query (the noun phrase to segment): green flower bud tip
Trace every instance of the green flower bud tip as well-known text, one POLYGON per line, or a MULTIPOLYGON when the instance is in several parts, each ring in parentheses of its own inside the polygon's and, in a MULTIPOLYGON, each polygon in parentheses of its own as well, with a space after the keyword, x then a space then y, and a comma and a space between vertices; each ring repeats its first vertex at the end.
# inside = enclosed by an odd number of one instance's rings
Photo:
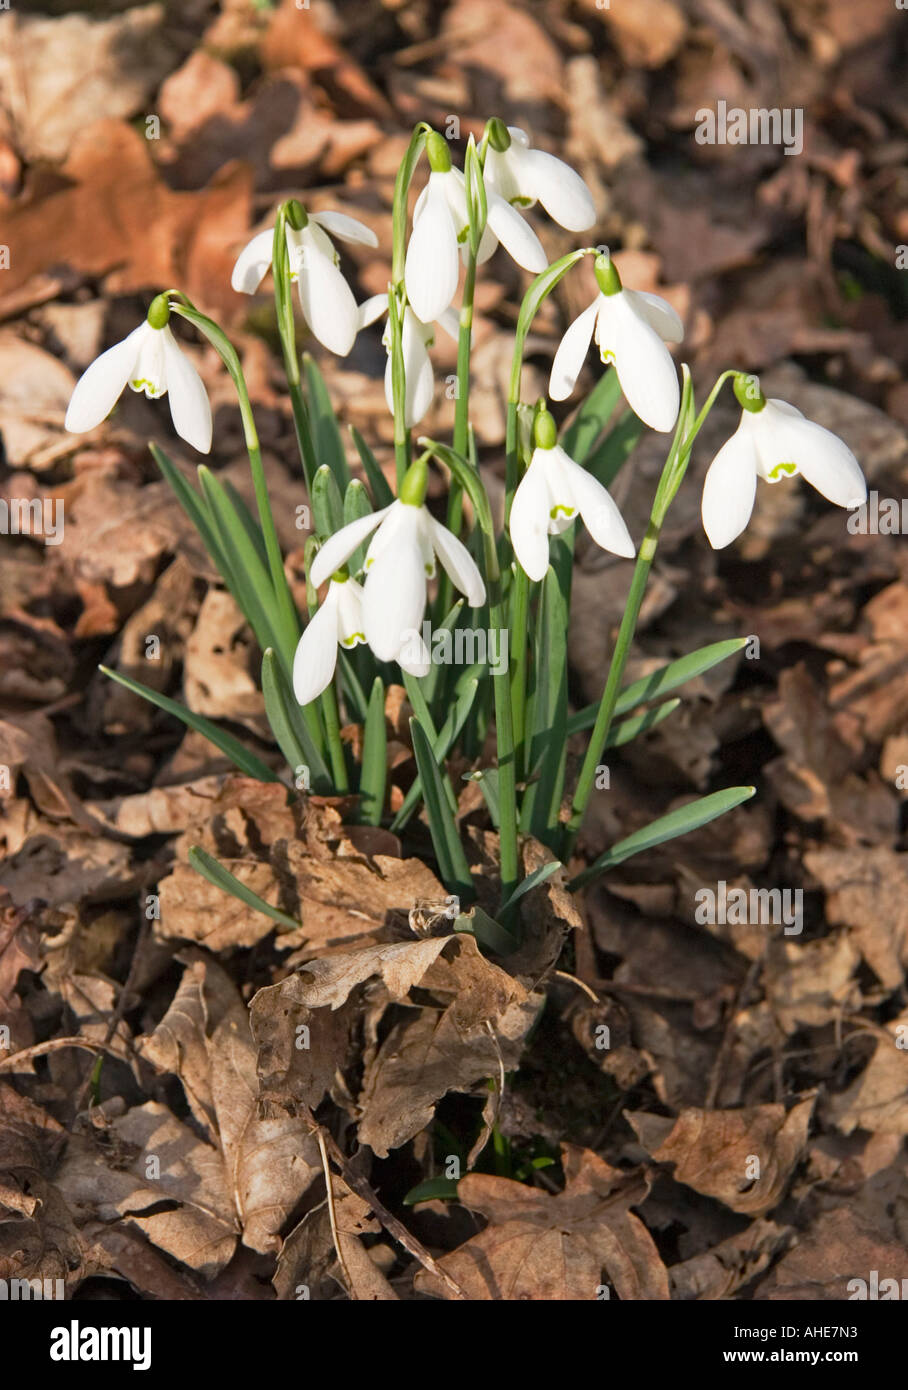
POLYGON ((594 267, 595 274, 598 286, 603 295, 611 296, 621 291, 622 283, 618 272, 608 252, 597 256, 594 267))
POLYGON ((169 323, 170 311, 169 301, 167 293, 158 295, 152 302, 147 313, 147 321, 152 328, 162 330, 169 323))
POLYGON ((487 123, 488 142, 494 151, 502 153, 508 150, 512 142, 506 124, 501 118, 493 117, 487 123))
POLYGON ((733 380, 733 388, 736 399, 742 408, 752 413, 759 413, 766 406, 766 399, 760 387, 758 376, 741 373, 737 373, 733 380))
POLYGON ((426 137, 426 151, 432 172, 450 172, 452 165, 449 148, 446 139, 433 129, 426 137))
POLYGON ((537 448, 550 449, 554 447, 557 441, 557 428, 554 418, 548 410, 542 408, 536 416, 534 423, 534 440, 537 448))
POLYGON ((331 577, 333 582, 338 583, 344 583, 348 581, 349 577, 349 572, 348 567, 344 565, 334 572, 334 573, 331 577))
POLYGON ((305 209, 299 201, 295 198, 289 200, 285 207, 285 212, 286 220, 293 230, 299 231, 306 227, 309 219, 305 209))
POLYGON ((405 504, 419 507, 424 504, 428 482, 428 465, 424 456, 414 461, 408 469, 401 484, 399 495, 399 500, 405 504))

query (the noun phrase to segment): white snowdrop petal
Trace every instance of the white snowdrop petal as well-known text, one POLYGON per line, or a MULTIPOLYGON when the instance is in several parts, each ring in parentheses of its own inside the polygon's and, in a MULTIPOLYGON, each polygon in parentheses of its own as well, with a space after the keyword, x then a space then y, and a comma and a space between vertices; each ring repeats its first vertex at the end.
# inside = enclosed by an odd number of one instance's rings
POLYGON ((178 434, 201 453, 209 453, 212 441, 212 417, 210 403, 203 383, 195 367, 179 347, 169 327, 164 327, 162 334, 166 381, 173 424, 178 434))
POLYGON ((421 678, 428 674, 431 664, 431 656, 428 648, 420 632, 415 628, 405 638, 396 656, 396 660, 403 670, 414 677, 421 678))
POLYGON ((383 548, 368 570, 364 590, 363 614, 367 642, 380 660, 396 660, 403 644, 419 627, 424 614, 426 598, 426 575, 419 535, 420 509, 404 506, 404 510, 411 512, 411 517, 400 516, 396 530, 397 544, 383 548))
POLYGON ((485 602, 486 594, 484 582, 476 564, 466 547, 450 530, 426 513, 431 529, 431 538, 434 549, 443 567, 458 590, 464 594, 470 607, 477 607, 485 602))
POLYGON ((372 296, 360 304, 357 311, 357 325, 359 331, 377 321, 388 308, 388 297, 387 292, 372 296))
POLYGON ((680 343, 684 336, 684 327, 680 316, 670 303, 661 297, 648 292, 624 289, 624 293, 638 313, 659 335, 665 342, 680 343))
MULTIPOLYGON (((794 461, 803 477, 826 499, 839 506, 850 508, 860 505, 866 500, 867 492, 866 482, 857 459, 845 443, 831 431, 807 419, 781 416, 772 421, 772 434, 780 462, 787 458, 794 461)), ((763 456, 764 445, 761 437, 760 449, 763 456)))
POLYGON ((362 586, 351 577, 343 583, 332 582, 331 588, 338 593, 337 612, 337 639, 340 644, 348 649, 365 642, 364 622, 362 605, 364 593, 362 586))
POLYGON ((548 451, 536 449, 529 466, 515 493, 510 513, 509 532, 513 548, 518 561, 531 580, 538 581, 544 577, 549 564, 549 520, 552 501, 543 458, 548 451))
POLYGON ((92 429, 106 418, 125 388, 135 366, 148 325, 143 323, 119 343, 106 350, 84 372, 77 383, 67 409, 64 424, 67 431, 81 433, 92 429))
POLYGON ((150 399, 158 399, 167 392, 166 367, 164 348, 166 330, 155 329, 146 323, 147 330, 141 339, 137 358, 129 379, 129 387, 138 393, 142 392, 150 399))
POLYGON ((331 236, 348 242, 374 247, 378 247, 378 239, 374 231, 362 222, 342 212, 329 210, 310 214, 309 220, 323 228, 331 236))
POLYGON ((757 460, 753 429, 745 416, 734 435, 721 447, 711 464, 705 479, 701 505, 701 513, 704 529, 712 547, 717 550, 726 547, 741 534, 747 525, 753 510, 757 481, 757 460))
POLYGON ((579 232, 594 226, 596 218, 595 207, 591 193, 582 178, 562 160, 544 151, 532 149, 517 149, 514 156, 517 182, 521 193, 540 202, 552 219, 567 230, 579 232))
POLYGON ((680 390, 676 368, 660 336, 636 311, 621 290, 617 294, 602 297, 596 332, 603 359, 608 352, 613 358, 622 390, 632 410, 650 428, 664 433, 672 430, 676 422, 680 403, 680 390))
POLYGON ((255 293, 266 274, 271 267, 274 233, 272 229, 256 234, 241 251, 233 268, 230 284, 235 291, 250 294, 255 293))
POLYGON ((635 547, 617 504, 603 485, 567 455, 558 445, 547 453, 556 457, 558 467, 566 483, 570 500, 581 516, 593 540, 603 549, 628 559, 635 555, 635 547))
POLYGON ((322 606, 311 617, 298 643, 294 657, 292 677, 295 698, 300 705, 306 705, 319 696, 329 685, 334 675, 337 658, 337 585, 331 584, 322 606))
MULTIPOLYGON (((418 323, 409 305, 405 310, 402 337, 402 346, 405 376, 405 421, 407 428, 412 428, 422 419, 431 406, 434 394, 434 377, 425 339, 425 326, 418 323)), ((391 408, 393 414, 393 393, 391 408)))
POLYGON ((514 260, 525 269, 538 275, 548 264, 545 252, 536 234, 518 211, 497 194, 489 190, 487 199, 489 227, 514 260))
POLYGON ((314 234, 305 238, 303 263, 299 269, 298 285, 300 301, 304 316, 315 337, 327 348, 339 356, 346 356, 352 348, 358 327, 358 310, 352 290, 332 258, 322 253, 314 234))
POLYGON ((415 222, 407 250, 405 266, 405 284, 408 301, 417 317, 424 323, 431 323, 449 306, 456 292, 459 275, 458 244, 444 183, 444 175, 433 172, 430 176, 427 192, 420 216, 415 222))
POLYGON ((383 520, 391 509, 391 506, 352 521, 326 540, 317 553, 310 569, 310 580, 317 589, 336 571, 343 566, 357 548, 383 520))
POLYGON ((548 394, 552 400, 563 400, 570 396, 574 389, 592 339, 600 304, 601 295, 573 321, 565 333, 556 352, 551 371, 548 394))

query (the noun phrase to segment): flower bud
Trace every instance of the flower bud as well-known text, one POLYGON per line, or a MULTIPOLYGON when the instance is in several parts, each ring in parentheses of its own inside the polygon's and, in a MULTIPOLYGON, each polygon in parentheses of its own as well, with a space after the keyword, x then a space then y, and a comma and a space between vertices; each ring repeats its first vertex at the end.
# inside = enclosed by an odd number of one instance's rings
POLYGON ((449 148, 446 139, 433 129, 426 137, 426 151, 432 172, 450 172, 452 165, 449 148))
POLYGON ((488 137, 488 142, 492 149, 499 153, 503 153, 509 149, 512 143, 510 134, 504 121, 497 117, 492 117, 487 123, 486 130, 488 137))
POLYGON ((308 223, 308 216, 303 206, 296 198, 289 200, 285 206, 286 221, 293 230, 299 231, 306 227, 308 223))
POLYGON ((537 413, 534 423, 534 439, 536 448, 549 449, 554 447, 557 441, 557 428, 554 418, 547 409, 542 409, 537 413))
POLYGON ((168 295, 164 293, 155 297, 148 310, 147 319, 150 326, 157 330, 161 330, 169 323, 170 311, 168 295))
POLYGON ((597 256, 594 266, 595 276, 601 293, 606 296, 611 296, 621 291, 623 287, 619 274, 608 252, 597 256))
POLYGON ((402 481, 399 492, 399 500, 408 505, 419 507, 424 504, 428 482, 428 470, 427 457, 424 453, 410 465, 402 481))
POLYGON ((766 399, 760 387, 758 377, 742 373, 736 373, 732 383, 735 396, 742 408, 752 413, 757 413, 763 410, 766 405, 766 399))

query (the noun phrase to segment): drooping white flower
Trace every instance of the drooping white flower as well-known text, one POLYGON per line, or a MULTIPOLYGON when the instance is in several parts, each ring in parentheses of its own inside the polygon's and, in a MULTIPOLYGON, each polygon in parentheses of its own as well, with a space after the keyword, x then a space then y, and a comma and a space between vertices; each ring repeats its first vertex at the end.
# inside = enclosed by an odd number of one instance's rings
MULTIPOLYGON (((358 326, 359 315, 353 292, 339 268, 339 257, 328 234, 349 242, 375 247, 378 243, 374 232, 356 219, 336 211, 303 214, 305 224, 297 230, 286 221, 286 234, 290 263, 291 279, 296 281, 303 315, 314 336, 331 351, 345 357, 352 349, 358 326)), ((273 229, 257 234, 242 250, 234 266, 231 282, 234 291, 254 294, 272 263, 273 229)))
MULTIPOLYGON (((405 379, 405 424, 407 429, 413 428, 423 417, 431 406, 434 393, 434 375, 427 349, 434 344, 434 327, 420 321, 407 304, 404 309, 401 337, 405 379)), ((360 327, 366 327, 388 308, 388 294, 375 295, 359 306, 360 327)), ((384 380, 386 401, 392 414, 394 409, 391 331, 389 322, 383 332, 383 342, 388 354, 384 380)), ((439 317, 438 322, 456 342, 458 334, 458 316, 452 309, 446 309, 439 317)))
POLYGON ((632 558, 635 553, 634 545, 618 507, 604 486, 578 464, 557 444, 555 423, 549 412, 539 412, 534 425, 536 445, 529 466, 515 493, 510 514, 509 532, 516 557, 531 580, 543 580, 549 564, 549 536, 560 534, 580 515, 593 539, 600 547, 623 557, 632 558))
POLYGON ((675 310, 660 296, 623 288, 616 269, 607 257, 598 257, 595 270, 601 293, 569 326, 557 350, 551 371, 549 394, 553 400, 564 400, 572 393, 592 339, 596 341, 603 362, 613 362, 623 392, 632 410, 645 424, 660 432, 670 432, 676 423, 680 402, 680 390, 675 366, 663 340, 681 342, 684 328, 675 310))
POLYGON ((293 690, 298 703, 304 705, 317 698, 328 686, 334 677, 338 645, 348 650, 365 641, 362 606, 364 589, 352 578, 344 576, 332 575, 323 603, 311 618, 298 643, 293 664, 293 690))
POLYGON ((104 352, 90 365, 77 382, 65 416, 65 429, 75 433, 88 431, 103 421, 113 408, 126 386, 153 399, 168 395, 173 424, 178 434, 200 452, 209 453, 212 439, 212 416, 207 394, 198 372, 180 348, 168 324, 170 312, 166 296, 161 294, 152 302, 147 319, 123 340, 104 352))
POLYGON ((485 602, 485 587, 477 566, 464 545, 448 529, 434 519, 423 504, 425 493, 425 465, 417 461, 404 478, 399 499, 382 510, 351 522, 328 539, 315 556, 309 579, 317 587, 343 564, 371 532, 375 532, 366 554, 363 611, 365 639, 379 660, 396 660, 414 675, 425 675, 429 668, 430 655, 419 633, 427 599, 427 580, 435 575, 436 557, 471 607, 485 602))
POLYGON ((861 505, 867 498, 867 485, 858 461, 845 443, 829 430, 805 418, 800 411, 780 399, 766 399, 753 379, 739 374, 734 381, 735 393, 743 408, 739 428, 714 457, 704 481, 701 510, 704 529, 713 548, 720 549, 730 544, 746 528, 754 505, 758 475, 771 484, 800 473, 817 491, 834 504, 850 509, 861 505))
MULTIPOLYGON (((467 258, 469 221, 464 174, 452 167, 445 139, 433 131, 427 139, 426 146, 431 168, 429 179, 414 208, 412 231, 405 262, 405 284, 408 300, 418 319, 425 323, 436 321, 454 299, 459 277, 459 252, 467 258)), ((546 255, 536 235, 515 209, 493 189, 487 189, 487 224, 480 243, 476 262, 481 263, 490 257, 500 242, 519 265, 537 275, 547 266, 546 255)))
POLYGON ((502 130, 494 130, 486 155, 484 173, 486 185, 512 205, 523 208, 532 207, 538 200, 553 220, 566 229, 575 232, 586 230, 594 224, 596 217, 592 195, 582 178, 564 162, 551 154, 530 148, 528 135, 519 127, 506 127, 506 133, 509 143, 505 149, 497 148, 505 143, 503 123, 495 122, 502 130))

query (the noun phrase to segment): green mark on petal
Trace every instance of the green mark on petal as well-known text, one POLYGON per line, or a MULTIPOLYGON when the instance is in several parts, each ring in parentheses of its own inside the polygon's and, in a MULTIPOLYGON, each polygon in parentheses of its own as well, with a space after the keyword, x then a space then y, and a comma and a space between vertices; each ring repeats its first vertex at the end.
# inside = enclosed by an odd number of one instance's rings
POLYGON ((560 513, 569 519, 576 515, 576 508, 559 504, 550 509, 550 516, 552 520, 557 520, 560 513))
POLYGON ((774 482, 781 480, 783 476, 792 476, 796 475, 798 470, 795 462, 781 462, 775 466, 768 474, 769 481, 774 482))

